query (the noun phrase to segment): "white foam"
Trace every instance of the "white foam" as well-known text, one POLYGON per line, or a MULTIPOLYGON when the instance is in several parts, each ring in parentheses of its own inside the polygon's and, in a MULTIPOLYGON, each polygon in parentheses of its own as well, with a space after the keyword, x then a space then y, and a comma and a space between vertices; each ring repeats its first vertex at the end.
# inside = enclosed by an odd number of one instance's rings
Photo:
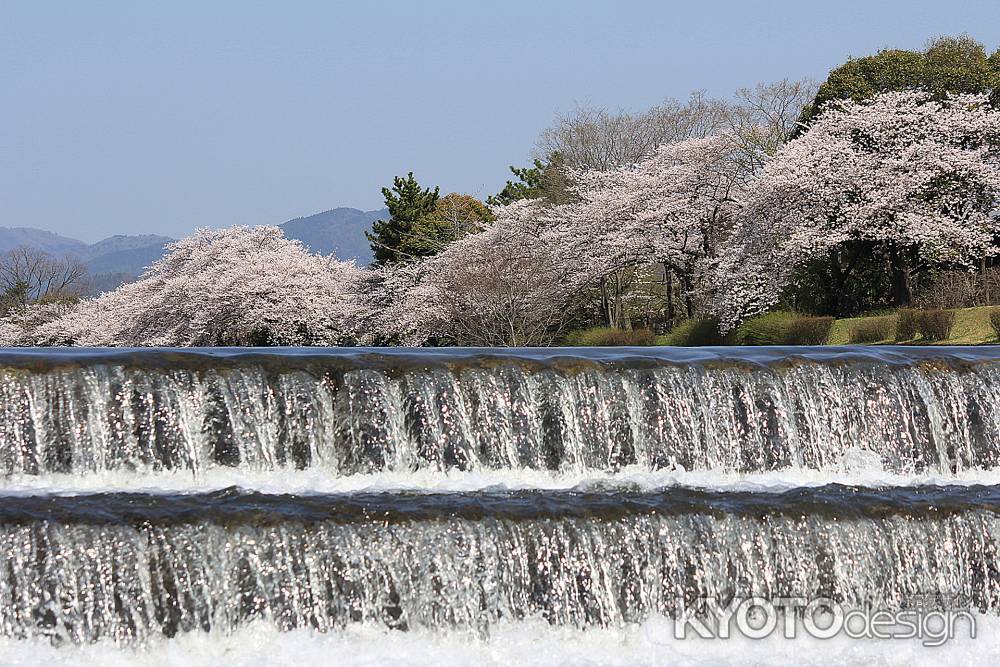
POLYGON ((227 636, 193 633, 138 648, 120 648, 108 643, 57 647, 38 641, 0 639, 0 665, 99 665, 103 667, 194 667, 338 664, 342 665, 498 665, 588 665, 592 666, 659 665, 757 665, 764 666, 857 665, 861 667, 893 666, 992 665, 1000 661, 1000 620, 993 616, 979 616, 975 640, 963 633, 939 647, 924 647, 920 640, 877 640, 840 637, 825 641, 802 636, 790 640, 776 635, 763 640, 736 639, 674 639, 670 622, 654 618, 641 626, 622 629, 576 630, 554 627, 542 622, 521 622, 499 627, 489 640, 472 639, 466 635, 392 631, 366 626, 353 626, 339 632, 324 634, 303 630, 282 633, 261 622, 227 636))
POLYGON ((834 471, 793 469, 763 473, 741 474, 714 471, 648 470, 637 467, 626 468, 616 473, 601 473, 590 470, 557 472, 528 469, 514 470, 384 472, 341 476, 320 469, 252 471, 233 468, 217 468, 195 476, 184 472, 163 472, 139 474, 132 472, 103 472, 82 476, 75 474, 6 477, 0 484, 0 495, 76 494, 111 492, 180 493, 208 492, 234 486, 253 491, 280 494, 383 492, 456 493, 489 490, 583 490, 604 488, 649 491, 676 486, 723 491, 771 492, 836 483, 869 487, 931 485, 1000 485, 1000 470, 967 470, 954 475, 904 475, 886 472, 877 464, 864 467, 847 467, 834 471))

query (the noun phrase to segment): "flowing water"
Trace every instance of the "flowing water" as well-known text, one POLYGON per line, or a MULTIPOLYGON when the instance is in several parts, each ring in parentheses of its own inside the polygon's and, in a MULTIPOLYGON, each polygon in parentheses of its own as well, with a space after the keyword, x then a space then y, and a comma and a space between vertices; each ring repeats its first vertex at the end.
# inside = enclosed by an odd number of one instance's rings
MULTIPOLYGON (((0 662, 129 662, 170 663, 224 655, 247 664, 274 662, 275 647, 287 646, 308 661, 332 651, 348 662, 381 662, 392 645, 398 662, 442 661, 623 664, 696 663, 695 649, 719 665, 750 657, 764 665, 809 661, 773 642, 669 641, 668 626, 701 600, 822 598, 854 608, 968 610, 988 637, 936 649, 973 664, 1000 652, 1000 359, 995 348, 886 348, 783 348, 470 350, 9 350, 0 359, 0 662)), ((841 662, 901 664, 924 662, 926 649, 897 641, 846 643, 807 643, 816 658, 842 649, 841 662)))
POLYGON ((949 474, 969 469, 992 469, 1000 462, 1000 369, 991 350, 804 350, 773 348, 766 351, 700 352, 466 351, 201 352, 165 351, 0 354, 0 469, 9 475, 90 474, 112 471, 134 474, 180 469, 198 477, 220 467, 250 471, 315 468, 336 477, 362 473, 436 471, 529 470, 611 472, 634 466, 644 470, 707 470, 748 473, 781 470, 835 470, 849 457, 866 454, 892 472, 949 474))

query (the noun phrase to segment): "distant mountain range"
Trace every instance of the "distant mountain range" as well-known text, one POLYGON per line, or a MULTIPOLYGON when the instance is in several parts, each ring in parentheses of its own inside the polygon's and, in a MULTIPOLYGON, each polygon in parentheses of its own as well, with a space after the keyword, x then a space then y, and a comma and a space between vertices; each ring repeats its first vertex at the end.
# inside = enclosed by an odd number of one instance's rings
MULTIPOLYGON (((95 293, 112 289, 139 276, 147 266, 163 256, 165 246, 176 239, 155 235, 116 235, 92 244, 39 229, 18 227, 0 227, 0 253, 22 246, 37 248, 57 257, 74 257, 85 264, 91 277, 91 291, 95 293)), ((326 255, 332 253, 342 260, 355 259, 361 266, 372 262, 372 252, 364 233, 376 220, 388 217, 388 210, 365 211, 351 208, 337 208, 328 211, 291 220, 280 225, 286 237, 299 240, 313 252, 326 255)))
POLYGON ((371 229, 372 223, 380 219, 386 219, 389 214, 387 209, 367 211, 351 208, 337 208, 309 216, 294 219, 279 225, 283 230, 286 237, 299 240, 314 252, 322 254, 335 254, 339 259, 346 260, 354 259, 361 265, 368 265, 373 259, 371 248, 364 232, 371 229))

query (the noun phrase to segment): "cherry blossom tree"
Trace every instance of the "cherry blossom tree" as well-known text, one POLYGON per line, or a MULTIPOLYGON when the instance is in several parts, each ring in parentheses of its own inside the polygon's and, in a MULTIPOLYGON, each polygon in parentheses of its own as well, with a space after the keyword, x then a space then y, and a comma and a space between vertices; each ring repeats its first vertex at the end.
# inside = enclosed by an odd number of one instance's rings
POLYGON ((706 267, 739 204, 742 186, 741 163, 737 156, 739 145, 733 136, 724 134, 703 138, 686 140, 661 146, 649 157, 634 165, 606 171, 590 171, 574 173, 578 202, 553 209, 550 213, 552 236, 557 237, 565 256, 573 257, 583 272, 599 283, 606 322, 613 326, 628 326, 624 303, 630 280, 639 270, 655 265, 661 267, 666 280, 679 282, 687 317, 694 315, 694 299, 706 267))
POLYGON ((579 288, 575 281, 579 274, 548 234, 546 208, 539 200, 522 200, 494 209, 495 220, 481 232, 467 236, 451 244, 442 252, 409 271, 411 283, 402 301, 387 311, 412 341, 439 338, 465 345, 502 346, 530 346, 550 344, 566 324, 579 288))
POLYGON ((864 103, 832 101, 806 133, 783 148, 754 181, 742 213, 718 265, 717 278, 722 285, 717 305, 728 325, 774 305, 796 268, 815 258, 829 258, 839 280, 848 280, 860 253, 869 252, 884 257, 892 274, 894 303, 905 306, 911 300, 911 278, 930 267, 968 265, 980 257, 996 253, 995 241, 998 230, 997 204, 1000 179, 997 157, 1000 144, 1000 115, 985 96, 961 95, 939 100, 923 92, 889 92, 864 103))
POLYGON ((24 327, 18 322, 14 321, 15 318, 5 317, 0 319, 0 347, 13 347, 21 344, 24 336, 24 327))
POLYGON ((435 334, 428 327, 428 322, 434 318, 429 315, 428 310, 436 308, 436 304, 424 301, 415 294, 427 274, 427 260, 416 260, 370 267, 364 271, 361 282, 357 284, 356 307, 355 316, 362 340, 369 344, 419 346, 435 334))
POLYGON ((83 301, 66 314, 36 328, 34 338, 41 342, 85 345, 180 346, 270 344, 333 344, 358 335, 356 317, 362 273, 352 262, 340 262, 333 258, 310 254, 300 242, 286 239, 277 227, 237 227, 220 230, 202 230, 169 246, 166 256, 152 265, 140 280, 94 299, 83 301))

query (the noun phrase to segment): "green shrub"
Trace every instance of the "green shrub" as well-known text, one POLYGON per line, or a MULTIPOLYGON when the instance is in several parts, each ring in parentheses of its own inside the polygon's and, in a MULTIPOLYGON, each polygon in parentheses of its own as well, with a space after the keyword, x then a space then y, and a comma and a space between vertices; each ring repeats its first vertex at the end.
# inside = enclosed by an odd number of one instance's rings
POLYGON ((892 336, 893 327, 892 317, 886 316, 860 319, 850 324, 849 341, 853 344, 867 344, 880 342, 888 339, 892 336))
POLYGON ((896 315, 895 336, 895 341, 907 341, 916 337, 919 332, 918 311, 908 308, 904 308, 897 311, 896 315))
POLYGON ((775 311, 758 316, 745 321, 738 326, 736 332, 736 340, 739 345, 779 345, 784 344, 788 328, 792 321, 801 316, 793 312, 775 311))
POLYGON ((577 331, 570 334, 566 337, 566 344, 574 346, 645 346, 655 344, 655 335, 651 329, 642 329, 626 330, 608 327, 596 327, 594 328, 577 331))
POLYGON ((718 320, 711 318, 704 318, 700 319, 689 319, 674 327, 665 337, 667 345, 678 346, 718 346, 730 344, 726 337, 720 332, 718 320))
POLYGON ((834 321, 833 317, 814 317, 801 315, 795 312, 775 311, 745 321, 737 328, 735 336, 737 343, 741 345, 820 345, 826 343, 834 321))
POLYGON ((786 329, 783 344, 790 345, 823 345, 827 343, 831 329, 834 323, 834 317, 819 317, 801 316, 789 322, 786 329))
POLYGON ((949 338, 955 319, 955 315, 954 311, 946 310, 924 310, 918 311, 917 318, 918 321, 917 326, 923 338, 928 341, 940 341, 949 338))
POLYGON ((990 323, 996 337, 1000 340, 1000 308, 994 308, 990 310, 989 315, 990 323))

